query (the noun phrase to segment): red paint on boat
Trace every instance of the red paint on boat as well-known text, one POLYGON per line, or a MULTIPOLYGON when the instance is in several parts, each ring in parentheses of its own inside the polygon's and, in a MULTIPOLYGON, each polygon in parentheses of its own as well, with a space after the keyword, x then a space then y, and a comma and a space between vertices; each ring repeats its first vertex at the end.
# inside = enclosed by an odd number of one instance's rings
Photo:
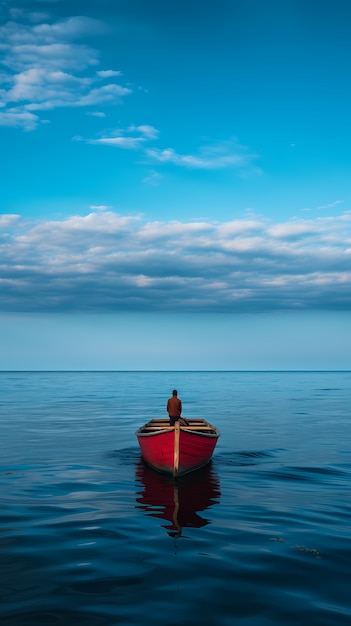
POLYGON ((173 473, 174 449, 174 427, 168 431, 154 432, 140 435, 140 434, 137 435, 142 455, 146 463, 152 467, 161 471, 169 471, 173 473))
POLYGON ((208 463, 211 458, 217 442, 218 436, 211 436, 202 433, 187 431, 181 429, 180 432, 179 474, 182 474, 203 466, 208 463))
POLYGON ((179 464, 178 471, 175 471, 174 464, 174 453, 175 431, 174 427, 166 426, 164 420, 152 420, 139 429, 136 433, 143 457, 146 463, 156 470, 179 475, 182 475, 199 468, 207 464, 211 458, 220 434, 218 430, 204 420, 191 420, 189 426, 180 426, 179 449, 179 464))

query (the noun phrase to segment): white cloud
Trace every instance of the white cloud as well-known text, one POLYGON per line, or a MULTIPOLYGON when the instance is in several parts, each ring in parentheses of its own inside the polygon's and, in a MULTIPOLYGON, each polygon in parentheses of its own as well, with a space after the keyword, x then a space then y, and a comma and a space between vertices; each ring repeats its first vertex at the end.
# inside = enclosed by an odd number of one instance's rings
POLYGON ((77 99, 76 106, 89 106, 108 102, 112 103, 115 102, 119 102, 121 98, 132 93, 132 90, 117 84, 110 84, 90 90, 90 92, 77 99))
POLYGON ((142 147, 145 142, 157 138, 159 131, 151 125, 144 125, 138 126, 132 125, 126 130, 118 129, 111 133, 107 136, 96 139, 92 139, 88 140, 88 143, 93 144, 101 144, 113 146, 121 148, 130 149, 134 150, 142 147))
POLYGON ((213 159, 210 160, 201 158, 191 155, 185 155, 177 154, 174 149, 170 148, 160 150, 162 149, 147 149, 146 152, 147 156, 151 158, 150 159, 160 163, 171 163, 171 164, 184 166, 189 168, 210 169, 212 168, 214 163, 213 159))
POLYGON ((49 24, 50 23, 43 23, 35 25, 31 30, 32 36, 48 43, 55 42, 59 39, 66 39, 79 38, 92 33, 102 33, 105 29, 103 25, 100 21, 84 16, 74 16, 69 18, 49 24))
POLYGON ((98 111, 89 111, 88 110, 87 115, 100 118, 106 118, 106 114, 104 112, 98 111))
POLYGON ((70 69, 77 71, 84 70, 99 63, 97 52, 82 44, 66 43, 59 42, 50 44, 23 44, 19 46, 12 46, 8 48, 8 53, 3 60, 3 64, 13 72, 19 73, 28 69, 35 68, 51 70, 55 69, 62 70, 70 69))
POLYGON ((318 211, 326 209, 328 210, 335 207, 344 202, 343 200, 338 200, 318 206, 313 208, 307 207, 302 208, 301 211, 309 212, 314 210, 318 211))
POLYGON ((101 78, 109 78, 118 76, 122 75, 120 71, 108 70, 99 70, 101 71, 97 71, 97 75, 101 78))
POLYGON ((103 211, 112 209, 112 207, 108 205, 92 205, 89 207, 92 211, 93 210, 103 211))
POLYGON ((226 168, 247 169, 253 162, 257 155, 247 153, 246 147, 242 146, 235 140, 231 140, 208 146, 202 146, 198 154, 179 154, 173 148, 159 149, 146 149, 145 152, 148 158, 152 161, 164 164, 170 164, 191 169, 195 169, 212 170, 226 168))
POLYGON ((262 221, 254 220, 234 220, 236 221, 227 222, 218 226, 218 232, 221 236, 226 237, 232 237, 236 235, 253 231, 261 231, 263 226, 262 221))
MULTIPOLYGON (((182 245, 190 238, 194 235, 196 237, 209 233, 213 234, 214 228, 212 225, 206 222, 193 222, 185 223, 177 221, 170 221, 166 222, 148 222, 141 227, 139 231, 139 235, 140 241, 154 241, 155 244, 158 239, 170 238, 173 242, 176 237, 180 242, 182 239, 182 245)), ((197 242, 202 241, 197 238, 197 242)))
POLYGON ((157 139, 159 135, 159 130, 154 127, 150 125, 140 125, 138 126, 132 125, 128 128, 128 132, 135 132, 139 133, 147 139, 157 139))
POLYGON ((150 171, 147 176, 145 176, 142 180, 142 182, 148 185, 153 186, 158 186, 162 179, 162 175, 155 171, 150 171))
POLYGON ((309 236, 291 236, 291 223, 279 224, 278 237, 274 225, 266 220, 241 220, 221 223, 166 221, 148 222, 139 217, 118 215, 104 205, 93 205, 92 212, 85 216, 73 216, 62 220, 34 222, 7 215, 0 219, 0 264, 2 271, 1 308, 8 311, 61 310, 109 311, 114 310, 168 310, 176 305, 179 310, 260 312, 274 310, 311 309, 351 309, 351 272, 350 268, 351 214, 306 221, 309 236))
POLYGON ((39 122, 39 117, 34 114, 24 110, 21 108, 10 108, 5 111, 0 111, 0 126, 18 127, 22 128, 26 131, 30 131, 34 130, 37 126, 39 122))
POLYGON ((29 110, 35 110, 43 108, 53 108, 57 102, 62 102, 67 105, 68 103, 75 104, 76 94, 77 90, 89 86, 91 81, 86 78, 79 78, 67 73, 59 71, 53 71, 49 72, 38 68, 33 68, 15 76, 12 89, 8 90, 4 97, 5 102, 20 103, 28 101, 32 103, 23 105, 29 110))
POLYGON ((317 207, 317 210, 329 209, 334 207, 344 202, 341 200, 336 200, 336 201, 325 204, 317 207))
POLYGON ((282 224, 277 224, 269 228, 269 233, 272 237, 283 238, 281 239, 289 238, 293 238, 310 235, 314 234, 316 229, 316 223, 311 221, 301 221, 297 222, 293 221, 282 224))
POLYGON ((17 214, 3 214, 1 215, 0 216, 0 228, 7 228, 14 225, 17 222, 21 219, 21 216, 17 214))
MULTIPOLYGON (((147 162, 154 162, 160 164, 169 164, 190 169, 213 170, 227 168, 232 168, 244 174, 251 172, 256 175, 260 170, 252 165, 256 155, 249 154, 244 146, 239 145, 235 139, 208 146, 203 146, 197 155, 179 155, 173 148, 161 149, 148 147, 148 142, 159 139, 159 130, 152 126, 144 124, 145 125, 130 125, 126 130, 120 129, 106 133, 102 137, 87 140, 91 144, 101 144, 135 150, 139 149, 146 157, 147 162)), ((147 177, 142 180, 154 185, 162 177, 154 175, 151 179, 147 177)))
POLYGON ((49 16, 39 13, 35 14, 22 11, 13 17, 13 20, 8 22, 0 27, 0 34, 4 47, 11 51, 11 46, 18 46, 32 44, 38 44, 42 45, 56 43, 58 40, 63 41, 68 41, 88 35, 92 33, 103 32, 104 28, 103 24, 96 20, 83 16, 76 16, 50 23, 44 21, 49 16), (40 19, 41 23, 32 23, 40 19))
MULTIPOLYGON (((25 111, 36 112, 63 107, 93 107, 97 105, 118 103, 126 96, 132 93, 131 89, 114 81, 121 73, 113 70, 103 70, 90 73, 90 69, 99 64, 99 55, 96 50, 76 40, 89 35, 103 32, 104 26, 98 21, 82 16, 74 17, 50 22, 45 14, 27 14, 22 10, 12 10, 12 19, 0 28, 0 60, 6 71, 0 74, 0 92, 3 110, 0 123, 4 125, 21 127, 25 130, 34 130, 41 120, 39 115, 25 115, 25 111), (101 79, 110 81, 101 86, 101 79)), ((97 112, 100 117, 105 113, 97 112)))
POLYGON ((139 147, 141 142, 145 141, 145 139, 141 137, 135 138, 137 137, 123 137, 111 137, 103 138, 95 140, 91 140, 87 143, 96 144, 101 144, 115 146, 120 148, 131 149, 136 149, 139 147))

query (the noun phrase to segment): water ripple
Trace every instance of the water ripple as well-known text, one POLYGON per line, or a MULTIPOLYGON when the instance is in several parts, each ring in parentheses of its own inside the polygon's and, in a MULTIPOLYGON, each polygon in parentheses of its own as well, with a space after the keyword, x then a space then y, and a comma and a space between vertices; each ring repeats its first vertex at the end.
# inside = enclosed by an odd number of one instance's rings
POLYGON ((142 463, 135 435, 146 400, 148 417, 157 416, 164 405, 164 388, 173 387, 174 373, 73 373, 2 374, 0 404, 8 418, 2 420, 0 483, 0 626, 116 626, 123 623, 133 626, 232 626, 349 626, 351 615, 349 584, 351 550, 349 541, 351 512, 350 495, 351 465, 349 411, 351 404, 351 373, 177 373, 177 386, 183 389, 189 408, 197 408, 201 397, 201 415, 217 424, 222 433, 211 465, 176 482, 149 469, 142 463))

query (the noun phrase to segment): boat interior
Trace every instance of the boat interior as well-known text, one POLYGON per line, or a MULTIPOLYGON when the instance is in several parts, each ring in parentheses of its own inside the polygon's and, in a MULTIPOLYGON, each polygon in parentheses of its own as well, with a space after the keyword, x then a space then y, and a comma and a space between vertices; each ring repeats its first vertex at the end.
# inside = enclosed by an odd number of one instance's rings
MULTIPOLYGON (((205 420, 200 418, 188 419, 187 417, 186 422, 181 417, 179 425, 182 430, 186 430, 198 432, 202 432, 208 434, 218 434, 217 429, 205 420)), ((168 417, 163 419, 152 419, 139 429, 139 433, 147 433, 165 430, 174 430, 175 426, 170 426, 168 417)))

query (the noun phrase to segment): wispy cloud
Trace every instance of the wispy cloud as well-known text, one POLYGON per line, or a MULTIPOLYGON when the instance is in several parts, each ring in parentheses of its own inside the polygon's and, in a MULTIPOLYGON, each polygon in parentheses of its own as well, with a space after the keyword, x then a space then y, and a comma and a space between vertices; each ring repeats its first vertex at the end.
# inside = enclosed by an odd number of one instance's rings
POLYGON ((206 170, 212 170, 230 168, 247 173, 251 171, 256 174, 261 173, 258 167, 253 165, 257 155, 250 153, 246 147, 241 145, 234 139, 200 147, 198 154, 179 154, 172 148, 162 149, 149 147, 149 142, 159 139, 160 131, 150 125, 131 125, 126 130, 121 129, 105 132, 102 137, 87 140, 91 144, 99 144, 141 151, 142 157, 146 163, 151 163, 157 165, 171 165, 189 169, 206 170))
POLYGON ((326 209, 328 210, 331 208, 333 208, 344 202, 341 200, 336 200, 336 201, 325 204, 317 207, 317 210, 322 210, 326 209))
POLYGON ((97 75, 102 78, 109 78, 118 76, 122 75, 120 71, 108 70, 97 71, 97 75))
POLYGON ((106 116, 107 115, 103 112, 99 111, 90 111, 86 113, 88 114, 87 115, 99 118, 105 118, 106 116))
POLYGON ((63 220, 31 222, 16 215, 0 216, 0 306, 2 311, 51 311, 78 310, 102 312, 120 310, 170 310, 195 311, 258 312, 277 310, 323 309, 351 309, 351 214, 274 224, 267 220, 245 219, 222 223, 166 221, 148 222, 140 217, 118 215, 101 204, 86 216, 73 216, 63 220))
POLYGON ((87 143, 108 145, 120 148, 136 150, 143 146, 147 141, 155 139, 158 137, 159 131, 151 125, 132 125, 125 130, 119 129, 105 134, 104 136, 97 139, 89 139, 87 143))
POLYGON ((344 202, 343 200, 335 200, 337 201, 330 202, 313 208, 307 207, 306 207, 300 210, 303 211, 308 212, 312 211, 315 211, 328 210, 332 209, 336 207, 344 202))
POLYGON ((257 157, 257 155, 248 153, 247 149, 239 144, 236 139, 207 146, 203 146, 197 154, 179 154, 173 148, 161 149, 147 149, 145 152, 150 160, 158 163, 169 164, 192 169, 203 169, 208 170, 212 169, 233 168, 239 168, 246 167, 252 163, 257 157))
POLYGON ((162 176, 159 172, 152 170, 142 179, 142 182, 148 185, 153 186, 158 186, 162 180, 162 176))
POLYGON ((100 61, 98 51, 82 42, 84 37, 103 32, 104 25, 96 20, 81 16, 60 20, 52 21, 44 14, 12 10, 10 20, 0 28, 0 60, 5 70, 0 75, 0 125, 21 127, 25 130, 34 130, 41 121, 41 116, 36 112, 47 111, 60 107, 93 107, 100 104, 114 104, 133 92, 131 89, 114 81, 121 76, 121 72, 113 69, 95 70, 100 61))

